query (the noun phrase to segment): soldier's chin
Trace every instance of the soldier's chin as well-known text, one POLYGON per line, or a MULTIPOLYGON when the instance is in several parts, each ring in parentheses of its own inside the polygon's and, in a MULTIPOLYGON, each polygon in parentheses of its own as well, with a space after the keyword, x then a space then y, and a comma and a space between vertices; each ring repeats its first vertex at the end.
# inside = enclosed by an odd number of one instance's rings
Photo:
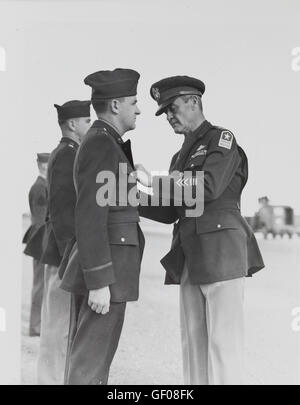
POLYGON ((182 129, 179 125, 175 125, 174 124, 173 129, 176 134, 182 134, 183 132, 182 133, 182 129))
POLYGON ((134 130, 136 128, 136 124, 134 123, 126 130, 129 131, 134 130))

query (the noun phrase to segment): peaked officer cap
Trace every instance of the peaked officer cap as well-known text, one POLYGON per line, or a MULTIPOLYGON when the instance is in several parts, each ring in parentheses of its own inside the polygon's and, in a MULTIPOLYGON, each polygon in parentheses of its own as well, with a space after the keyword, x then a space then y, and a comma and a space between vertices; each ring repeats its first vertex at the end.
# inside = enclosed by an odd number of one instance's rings
POLYGON ((205 84, 201 80, 187 76, 173 76, 161 80, 155 83, 151 87, 150 92, 151 96, 158 104, 158 109, 155 115, 158 116, 162 114, 168 105, 170 105, 178 96, 187 95, 198 95, 201 97, 205 91, 205 84))
POLYGON ((47 163, 49 159, 50 155, 50 153, 37 153, 37 162, 43 163, 47 163))
POLYGON ((54 104, 54 106, 57 110, 58 116, 58 120, 61 121, 72 118, 89 117, 90 117, 90 106, 91 102, 89 100, 87 101, 72 100, 67 102, 60 106, 56 104, 54 104))
POLYGON ((93 73, 89 75, 84 79, 84 83, 92 88, 92 100, 103 100, 122 97, 135 96, 137 93, 137 86, 140 75, 135 70, 118 68, 112 71, 100 71, 93 73))

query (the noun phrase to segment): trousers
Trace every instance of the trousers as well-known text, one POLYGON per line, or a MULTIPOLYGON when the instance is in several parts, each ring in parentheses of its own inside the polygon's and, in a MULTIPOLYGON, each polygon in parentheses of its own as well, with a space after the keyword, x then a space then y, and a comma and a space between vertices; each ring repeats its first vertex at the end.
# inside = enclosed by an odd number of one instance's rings
POLYGON ((65 385, 94 385, 107 384, 108 380, 110 367, 114 356, 117 349, 124 321, 126 302, 120 303, 110 303, 110 308, 108 313, 104 315, 92 311, 88 304, 88 293, 84 296, 82 295, 72 294, 70 328, 65 379, 65 385))
POLYGON ((64 375, 67 349, 70 318, 70 304, 71 298, 70 294, 59 287, 61 281, 58 275, 58 268, 51 265, 46 265, 45 269, 44 286, 44 291, 42 307, 41 326, 40 346, 38 358, 37 375, 37 381, 39 385, 62 385, 64 382, 64 375))
POLYGON ((40 336, 41 320, 41 311, 43 294, 44 286, 44 267, 46 266, 35 259, 33 259, 33 281, 31 295, 31 304, 29 326, 29 336, 40 336))
POLYGON ((240 278, 207 284, 197 285, 190 284, 187 267, 185 265, 181 280, 180 289, 180 317, 184 384, 201 385, 238 385, 243 384, 244 328, 244 278, 240 278))

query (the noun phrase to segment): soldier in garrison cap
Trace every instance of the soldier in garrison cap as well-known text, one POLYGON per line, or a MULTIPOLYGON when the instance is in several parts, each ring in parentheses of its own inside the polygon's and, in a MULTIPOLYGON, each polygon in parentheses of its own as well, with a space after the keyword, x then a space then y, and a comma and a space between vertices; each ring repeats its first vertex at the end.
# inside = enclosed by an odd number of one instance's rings
MULTIPOLYGON (((205 119, 202 107, 202 96, 205 90, 205 84, 198 79, 186 76, 177 76, 164 79, 152 85, 151 96, 158 104, 157 116, 164 113, 175 133, 184 135, 184 141, 180 150, 173 156, 170 166, 170 173, 178 171, 185 181, 190 172, 195 180, 199 171, 204 171, 202 203, 204 198, 204 212, 193 216, 187 215, 187 203, 184 199, 182 206, 175 206, 175 196, 187 186, 196 195, 196 183, 182 181, 175 184, 170 206, 148 207, 140 207, 140 215, 165 223, 175 223, 171 250, 161 261, 166 271, 165 284, 180 284, 180 311, 184 384, 242 384, 243 366, 243 330, 244 314, 243 310, 244 278, 265 267, 254 235, 240 211, 240 198, 248 176, 248 166, 246 154, 238 144, 232 131, 213 125, 205 119)), ((138 178, 144 185, 151 186, 154 180, 142 165, 136 165, 138 178)))
POLYGON ((70 312, 70 294, 60 289, 59 267, 61 263, 65 252, 72 245, 74 236, 74 212, 76 200, 76 194, 73 181, 73 166, 77 150, 79 145, 90 126, 90 101, 71 100, 61 105, 53 104, 57 112, 59 126, 62 133, 62 137, 57 147, 51 152, 48 170, 48 219, 45 227, 43 245, 43 252, 41 260, 46 265, 45 272, 45 286, 42 310, 42 319, 40 345, 38 360, 38 385, 56 385, 63 384, 68 337, 70 312))
POLYGON ((33 257, 33 283, 31 295, 31 305, 29 327, 29 336, 40 336, 41 320, 41 311, 44 283, 44 264, 40 262, 40 259, 42 247, 42 237, 40 236, 34 238, 35 242, 32 242, 32 237, 46 221, 47 205, 47 188, 46 179, 49 156, 49 153, 37 153, 37 162, 39 173, 39 175, 29 192, 29 202, 31 217, 31 225, 25 234, 22 242, 27 244, 24 253, 33 257))
POLYGON ((100 71, 87 76, 83 82, 92 87, 92 104, 98 118, 94 123, 79 148, 74 166, 74 177, 77 193, 77 199, 75 213, 75 226, 76 242, 69 256, 69 260, 62 281, 61 287, 72 294, 70 330, 65 383, 73 385, 107 384, 110 366, 117 348, 123 324, 126 302, 137 300, 139 291, 139 274, 144 245, 144 238, 139 226, 139 216, 137 207, 130 203, 130 193, 136 193, 136 179, 132 174, 134 170, 130 140, 123 142, 122 137, 125 133, 134 129, 136 125, 136 118, 140 113, 137 103, 137 87, 139 75, 136 71, 128 69, 116 69, 112 71, 100 71), (109 194, 108 200, 101 199, 101 191, 106 183, 103 173, 110 173, 116 181, 112 191, 114 198, 109 194), (123 184, 122 178, 127 188, 123 197, 117 192, 123 184))

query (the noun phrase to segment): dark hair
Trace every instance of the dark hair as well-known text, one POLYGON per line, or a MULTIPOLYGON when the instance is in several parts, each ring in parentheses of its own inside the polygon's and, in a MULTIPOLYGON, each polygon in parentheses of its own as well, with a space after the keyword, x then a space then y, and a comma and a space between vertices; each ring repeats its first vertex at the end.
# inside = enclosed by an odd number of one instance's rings
POLYGON ((61 128, 64 124, 65 124, 67 120, 63 119, 65 120, 58 120, 58 123, 61 128))

